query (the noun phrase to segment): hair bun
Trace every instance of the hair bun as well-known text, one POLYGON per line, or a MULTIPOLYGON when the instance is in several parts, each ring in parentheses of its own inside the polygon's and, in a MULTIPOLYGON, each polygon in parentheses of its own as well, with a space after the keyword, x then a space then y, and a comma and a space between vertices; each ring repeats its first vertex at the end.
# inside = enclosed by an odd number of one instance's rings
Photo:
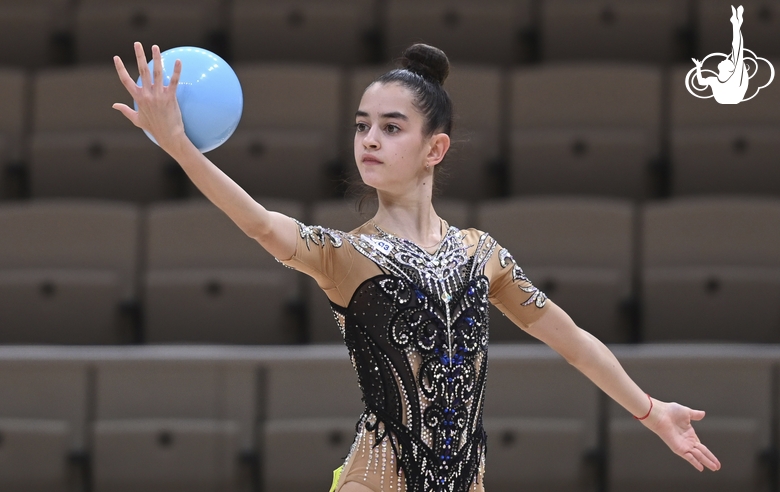
POLYGON ((441 85, 446 79, 449 73, 450 64, 448 58, 442 50, 426 44, 414 44, 405 50, 402 56, 402 64, 404 68, 429 80, 434 81, 441 85))

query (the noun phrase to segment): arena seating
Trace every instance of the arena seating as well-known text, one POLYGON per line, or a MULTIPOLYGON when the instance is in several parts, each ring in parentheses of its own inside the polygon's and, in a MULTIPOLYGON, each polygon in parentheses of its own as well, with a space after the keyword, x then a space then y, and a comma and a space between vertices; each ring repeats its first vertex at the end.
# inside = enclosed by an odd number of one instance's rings
MULTIPOLYGON (((243 85, 244 113, 235 135, 206 156, 264 206, 310 224, 350 231, 369 219, 376 207, 370 203, 358 215, 346 183, 354 174, 354 116, 366 86, 391 67, 409 43, 424 42, 443 48, 453 65, 445 86, 453 98, 456 119, 443 187, 433 206, 453 226, 486 230, 511 252, 532 281, 581 326, 609 345, 632 378, 652 396, 708 411, 695 429, 724 465, 720 472, 700 474, 561 358, 491 307, 490 365, 484 423, 489 435, 486 487, 491 492, 538 490, 557 492, 729 491, 766 492, 780 490, 780 310, 780 90, 777 80, 748 101, 729 105, 695 97, 685 87, 695 59, 730 51, 730 1, 713 0, 2 0, 0 9, 0 159, 0 491, 16 492, 325 491, 348 450, 362 406, 356 379, 326 297, 311 278, 285 268, 203 196, 181 168, 111 105, 134 103, 117 76, 110 58, 120 54, 134 81, 138 74, 131 42, 167 49, 190 44, 213 50, 231 64, 243 85)), ((777 2, 744 0, 744 46, 780 70, 777 2)), ((760 61, 746 98, 771 77, 768 65, 760 61)))
POLYGON ((74 23, 75 57, 78 62, 84 64, 109 64, 114 54, 130 60, 134 59, 133 42, 140 41, 147 46, 156 43, 162 46, 207 46, 211 40, 210 36, 222 27, 220 0, 81 0, 76 10, 74 23))
POLYGON ((130 360, 102 360, 94 364, 94 417, 89 427, 93 451, 92 467, 93 491, 130 491, 135 490, 164 491, 239 490, 242 483, 241 454, 254 449, 254 430, 257 396, 257 367, 240 361, 188 360, 147 360, 142 363, 130 360))
POLYGON ((151 145, 148 138, 111 107, 113 103, 120 102, 132 106, 132 99, 120 82, 113 67, 107 64, 103 66, 53 68, 39 71, 34 81, 33 133, 31 137, 29 167, 31 194, 33 198, 64 197, 85 197, 128 200, 144 202, 169 198, 173 187, 170 157, 155 145, 151 145))
POLYGON ((528 57, 520 33, 529 29, 532 23, 532 2, 525 0, 516 1, 500 0, 475 1, 471 0, 446 0, 423 2, 411 0, 387 0, 386 5, 386 33, 385 56, 389 59, 396 57, 406 47, 424 37, 427 43, 441 48, 455 61, 472 62, 508 65, 528 57))
POLYGON ((89 363, 85 360, 68 360, 52 356, 56 351, 38 350, 35 355, 22 356, 14 349, 2 348, 8 356, 0 363, 2 376, 0 380, 0 462, 0 488, 9 492, 40 491, 67 492, 71 484, 80 484, 86 455, 91 451, 88 430, 92 387, 89 382, 89 363))
POLYGON ((774 198, 729 196, 725 197, 696 197, 678 198, 662 203, 649 204, 642 210, 642 295, 644 339, 652 342, 691 341, 709 340, 776 343, 780 342, 780 313, 777 309, 777 300, 780 296, 780 204, 774 198))
POLYGON ((610 62, 571 62, 564 64, 549 63, 542 67, 533 66, 515 69, 511 75, 509 181, 511 194, 583 194, 616 196, 642 200, 652 196, 650 165, 660 152, 661 72, 656 66, 610 62))
POLYGON ((288 62, 324 62, 338 64, 354 64, 366 59, 371 51, 371 36, 376 34, 377 3, 360 0, 273 0, 260 2, 252 0, 235 0, 229 15, 229 26, 228 31, 236 60, 270 60, 288 62))
POLYGON ((627 60, 659 63, 668 62, 683 54, 681 39, 690 22, 689 2, 673 0, 622 0, 614 2, 602 0, 546 0, 540 3, 540 29, 542 34, 541 47, 543 59, 552 61, 569 60, 627 60))
MULTIPOLYGON (((299 300, 299 275, 283 267, 253 239, 245 234, 221 211, 205 200, 192 200, 186 203, 170 202, 158 204, 148 212, 148 232, 146 236, 147 270, 144 276, 145 336, 149 343, 174 343, 189 342, 235 344, 292 343, 299 341, 290 307, 299 300)), ((263 200, 273 209, 294 216, 302 216, 302 206, 296 202, 263 200)))
POLYGON ((489 380, 490 389, 487 393, 484 410, 484 427, 489 436, 489 457, 485 481, 487 489, 508 492, 525 488, 558 492, 584 490, 596 486, 598 473, 599 425, 601 399, 597 388, 575 371, 560 357, 551 356, 546 346, 499 346, 490 349, 489 380))
POLYGON ((2 154, 0 154, 3 164, 10 159, 19 159, 22 149, 22 138, 24 134, 27 121, 26 107, 25 103, 28 97, 27 88, 28 90, 29 77, 23 70, 7 68, 0 70, 0 96, 2 100, 3 111, 0 117, 0 127, 2 146, 2 154))
POLYGON ((72 14, 72 2, 68 0, 4 0, 0 6, 0 43, 4 46, 14 48, 4 50, 0 55, 0 65, 5 65, 30 68, 39 68, 54 62, 56 57, 54 53, 57 39, 70 29, 69 19, 72 14))
POLYGON ((82 199, 65 201, 52 199, 7 204, 0 207, 0 295, 0 343, 75 344, 105 344, 128 343, 133 340, 132 324, 125 314, 128 306, 136 300, 136 293, 139 253, 139 209, 136 204, 82 199))

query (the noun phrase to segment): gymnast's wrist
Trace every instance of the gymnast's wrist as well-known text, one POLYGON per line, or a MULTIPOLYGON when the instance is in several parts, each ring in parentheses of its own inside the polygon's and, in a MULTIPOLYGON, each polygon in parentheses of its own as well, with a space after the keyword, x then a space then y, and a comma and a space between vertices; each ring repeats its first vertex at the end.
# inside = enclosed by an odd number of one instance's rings
POLYGON ((647 399, 649 402, 649 407, 646 413, 641 414, 641 415, 642 416, 634 415, 634 419, 641 421, 643 421, 647 419, 651 414, 654 407, 654 403, 652 397, 651 398, 649 394, 646 394, 647 399))
POLYGON ((649 408, 646 408, 645 413, 641 415, 634 415, 634 418, 650 429, 653 430, 656 426, 659 420, 660 416, 664 413, 667 403, 648 396, 646 402, 649 408))

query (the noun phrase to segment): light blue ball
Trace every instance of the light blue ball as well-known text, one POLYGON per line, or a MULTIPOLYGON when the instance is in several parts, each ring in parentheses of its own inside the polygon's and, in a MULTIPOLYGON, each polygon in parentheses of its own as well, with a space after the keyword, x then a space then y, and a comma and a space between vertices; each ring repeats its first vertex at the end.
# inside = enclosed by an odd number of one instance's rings
MULTIPOLYGON (((162 71, 165 86, 169 85, 173 73, 175 61, 179 59, 182 64, 181 73, 176 93, 183 120, 186 135, 201 152, 208 152, 220 146, 233 134, 241 118, 243 106, 243 94, 238 78, 232 68, 219 56, 205 49, 194 47, 177 47, 161 53, 162 71)), ((147 64, 154 84, 153 59, 147 64)), ((157 143, 151 135, 144 131, 153 142, 157 143)), ((137 81, 138 87, 142 86, 141 77, 137 81)), ((138 108, 135 102, 136 112, 138 108)))

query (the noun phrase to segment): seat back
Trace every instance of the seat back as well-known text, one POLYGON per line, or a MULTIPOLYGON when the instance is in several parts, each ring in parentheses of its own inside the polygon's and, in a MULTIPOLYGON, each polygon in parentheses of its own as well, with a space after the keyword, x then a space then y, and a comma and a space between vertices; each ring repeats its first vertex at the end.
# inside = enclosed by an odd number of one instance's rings
POLYGON ((129 203, 92 200, 40 200, 34 202, 7 204, 0 208, 0 227, 4 232, 0 238, 0 269, 7 271, 25 269, 108 270, 117 273, 124 297, 133 297, 135 293, 136 271, 139 260, 139 228, 140 212, 137 206, 129 203))

